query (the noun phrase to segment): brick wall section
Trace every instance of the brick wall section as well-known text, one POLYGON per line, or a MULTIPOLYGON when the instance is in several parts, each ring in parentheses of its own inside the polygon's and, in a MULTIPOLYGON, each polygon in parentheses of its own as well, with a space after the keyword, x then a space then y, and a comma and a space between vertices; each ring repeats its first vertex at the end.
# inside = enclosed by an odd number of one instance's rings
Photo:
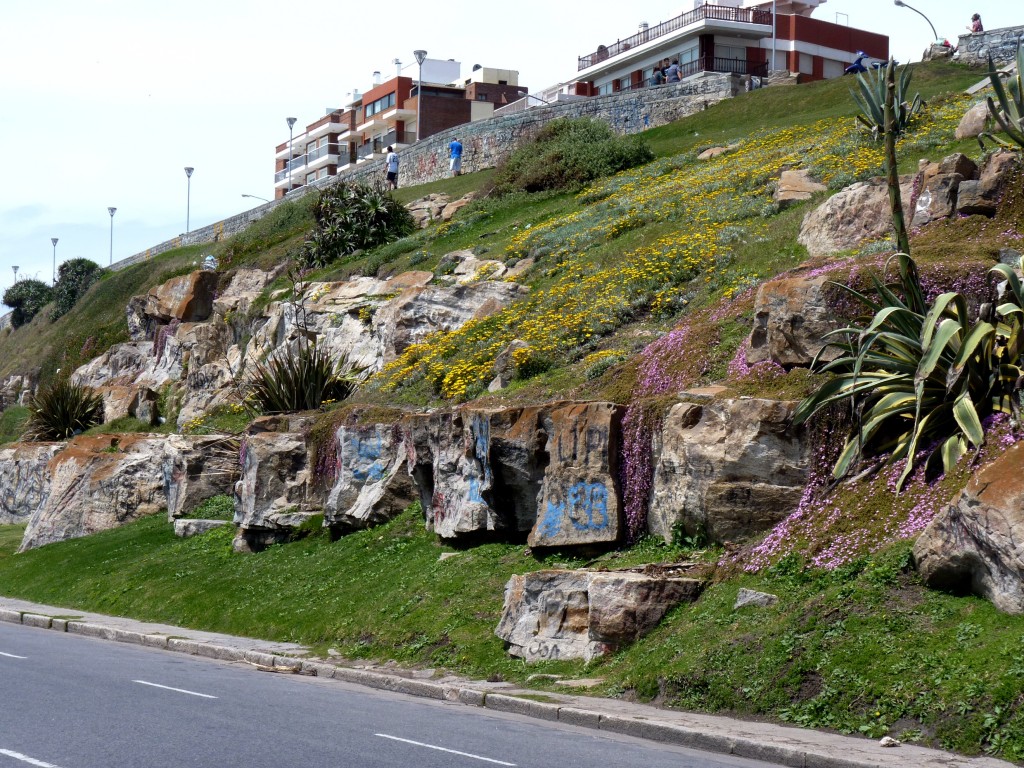
POLYGON ((1024 26, 1015 26, 987 31, 977 34, 966 33, 959 36, 958 48, 960 61, 974 67, 987 67, 989 53, 996 64, 1003 65, 1009 64, 1015 61, 1017 44, 1018 39, 1024 34, 1024 26))
MULTIPOLYGON (((558 118, 591 118, 607 122, 617 134, 630 134, 669 123, 702 110, 721 100, 735 96, 746 88, 747 78, 725 74, 716 74, 690 81, 555 104, 458 126, 434 135, 400 152, 400 187, 418 185, 446 177, 449 173, 447 146, 456 135, 464 146, 462 172, 474 172, 495 166, 521 143, 536 134, 545 123, 558 118)), ((145 261, 161 253, 178 247, 213 243, 242 231, 253 222, 265 216, 285 199, 280 199, 175 238, 115 263, 111 268, 116 270, 145 261)), ((384 179, 384 162, 379 160, 365 163, 338 175, 294 190, 286 199, 293 200, 321 187, 344 181, 384 179)))

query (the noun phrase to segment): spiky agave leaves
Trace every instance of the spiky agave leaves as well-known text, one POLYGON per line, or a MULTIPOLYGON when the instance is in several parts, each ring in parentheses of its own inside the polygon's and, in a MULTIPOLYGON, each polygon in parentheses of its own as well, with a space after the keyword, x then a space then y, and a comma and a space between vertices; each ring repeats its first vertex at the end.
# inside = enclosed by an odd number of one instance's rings
MULTIPOLYGON (((885 107, 887 88, 887 78, 890 68, 896 70, 897 64, 891 59, 883 66, 856 75, 860 93, 851 89, 850 93, 862 114, 857 115, 857 120, 869 130, 876 138, 885 134, 886 130, 885 115, 885 107)), ((911 68, 905 65, 895 79, 895 97, 894 128, 896 135, 903 134, 914 115, 921 110, 924 104, 919 94, 915 94, 912 102, 907 102, 911 77, 911 68)))
POLYGON ((983 138, 987 138, 1006 148, 1024 148, 1024 82, 1022 72, 1024 68, 1024 48, 1018 38, 1016 57, 1017 66, 1015 76, 1004 86, 1001 78, 1004 73, 997 71, 991 56, 988 57, 989 69, 988 74, 999 105, 998 107, 991 96, 986 99, 989 112, 1013 143, 1009 143, 989 133, 981 133, 978 138, 979 142, 984 150, 983 138))
POLYGON ((358 385, 365 369, 352 365, 346 358, 335 362, 320 345, 313 342, 303 341, 295 352, 285 347, 272 354, 265 362, 257 363, 248 381, 246 401, 253 410, 266 414, 297 412, 316 409, 328 402, 339 402, 348 398, 358 385))
POLYGON ((933 472, 940 464, 947 473, 971 447, 978 449, 984 441, 982 417, 993 411, 1015 412, 1022 350, 1021 327, 1024 316, 1024 296, 1012 270, 1002 264, 991 272, 1015 278, 1007 293, 1015 296, 995 309, 1002 321, 970 320, 966 299, 957 292, 944 293, 926 307, 915 264, 906 254, 899 254, 901 296, 875 278, 876 300, 840 284, 873 314, 864 328, 853 326, 831 332, 829 344, 815 357, 814 368, 837 374, 799 405, 794 420, 800 424, 831 403, 850 401, 854 411, 856 429, 846 442, 832 473, 837 480, 849 474, 869 448, 877 454, 888 454, 883 464, 905 461, 896 487, 900 490, 912 472, 918 452, 928 449, 927 462, 933 472), (822 351, 839 347, 841 356, 821 366, 822 351))
POLYGON ((39 390, 29 403, 30 414, 26 426, 25 438, 36 441, 65 440, 103 422, 103 399, 92 388, 71 382, 68 378, 62 377, 39 390))

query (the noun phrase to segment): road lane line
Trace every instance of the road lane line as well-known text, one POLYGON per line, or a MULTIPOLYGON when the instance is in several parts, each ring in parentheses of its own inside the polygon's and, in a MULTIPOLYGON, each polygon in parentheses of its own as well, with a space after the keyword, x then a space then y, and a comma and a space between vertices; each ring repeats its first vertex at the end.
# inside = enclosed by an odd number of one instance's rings
POLYGON ((37 767, 38 768, 59 768, 59 766, 32 758, 20 753, 4 749, 0 749, 0 755, 4 755, 37 767))
POLYGON ((0 656, 17 659, 27 659, 27 657, 1 652, 0 651, 0 656))
POLYGON ((517 766, 513 763, 497 760, 470 753, 455 750, 411 740, 385 734, 377 732, 376 736, 396 741, 457 755, 504 766, 517 766))
POLYGON ((210 695, 173 687, 158 684, 141 680, 133 680, 133 682, 144 685, 153 687, 182 693, 198 697, 210 699, 217 699, 217 696, 210 695))

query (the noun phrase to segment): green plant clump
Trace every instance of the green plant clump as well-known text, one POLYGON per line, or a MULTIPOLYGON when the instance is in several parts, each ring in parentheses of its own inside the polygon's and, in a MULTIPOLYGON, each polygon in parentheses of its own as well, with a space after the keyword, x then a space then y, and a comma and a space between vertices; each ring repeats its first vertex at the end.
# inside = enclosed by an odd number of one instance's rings
MULTIPOLYGON (((857 75, 860 93, 850 91, 862 114, 857 115, 857 120, 878 137, 886 133, 885 108, 887 93, 887 81, 890 70, 896 67, 895 62, 891 60, 886 66, 857 75)), ((921 110, 923 104, 920 94, 915 94, 911 103, 906 100, 908 94, 911 77, 911 68, 904 66, 898 77, 894 77, 895 92, 894 97, 895 112, 893 116, 895 134, 900 135, 905 131, 914 115, 921 110)))
POLYGON ((2 303, 12 308, 11 321, 13 327, 18 328, 30 322, 41 309, 53 299, 53 290, 41 281, 33 279, 24 279, 17 282, 5 291, 2 303))
POLYGON ((28 408, 23 406, 11 405, 0 414, 0 444, 8 443, 17 441, 21 436, 30 413, 28 408))
POLYGON ((988 57, 990 81, 999 103, 998 109, 992 97, 987 98, 988 111, 1014 144, 1011 144, 985 132, 978 138, 984 150, 983 137, 987 137, 1004 147, 1011 148, 1015 144, 1017 148, 1024 148, 1024 81, 1022 81, 1022 68, 1024 68, 1024 47, 1018 39, 1016 55, 1016 74, 1009 80, 1006 89, 1002 84, 1001 73, 996 71, 991 55, 988 57))
POLYGON ((500 195, 517 191, 536 192, 545 190, 572 189, 580 187, 592 180, 647 163, 654 159, 654 155, 644 140, 635 136, 621 137, 615 135, 606 123, 587 119, 558 119, 546 124, 540 131, 535 140, 518 148, 499 169, 496 176, 495 189, 500 195))
POLYGON ((295 412, 318 409, 322 405, 347 399, 355 389, 363 371, 344 360, 334 361, 324 349, 317 344, 307 343, 302 345, 296 355, 287 349, 271 356, 266 362, 257 364, 248 386, 247 402, 254 408, 266 414, 295 412))
POLYGON ((66 440, 102 422, 103 414, 103 398, 87 386, 72 383, 68 378, 61 377, 38 391, 31 401, 29 407, 30 414, 26 426, 26 438, 37 441, 66 440))
POLYGON ((58 269, 58 278, 53 290, 54 305, 50 313, 50 320, 54 321, 66 314, 102 275, 104 270, 97 264, 89 259, 81 258, 75 258, 62 263, 58 269))

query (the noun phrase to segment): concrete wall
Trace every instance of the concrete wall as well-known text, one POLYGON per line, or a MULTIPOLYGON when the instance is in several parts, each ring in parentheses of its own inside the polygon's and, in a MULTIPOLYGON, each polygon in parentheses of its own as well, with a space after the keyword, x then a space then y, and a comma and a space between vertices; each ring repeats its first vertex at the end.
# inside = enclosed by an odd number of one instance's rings
MULTIPOLYGON (((726 74, 711 74, 695 80, 539 107, 445 130, 400 152, 399 185, 403 187, 431 182, 449 176, 447 145, 456 135, 464 145, 462 172, 473 172, 495 166, 524 141, 535 135, 544 124, 558 118, 589 118, 606 121, 618 134, 630 134, 671 122, 700 111, 721 100, 737 95, 747 87, 747 78, 726 74)), ((293 191, 285 198, 268 203, 162 243, 113 264, 111 269, 117 270, 142 262, 171 249, 191 245, 212 244, 239 232, 269 213, 286 200, 294 200, 320 188, 344 181, 366 181, 384 178, 384 161, 377 159, 293 191)))
POLYGON ((1024 32, 1024 26, 1015 26, 987 31, 976 34, 967 33, 960 35, 958 44, 959 60, 973 67, 987 67, 989 54, 997 64, 1004 65, 1014 62, 1016 57, 1017 42, 1024 32))

